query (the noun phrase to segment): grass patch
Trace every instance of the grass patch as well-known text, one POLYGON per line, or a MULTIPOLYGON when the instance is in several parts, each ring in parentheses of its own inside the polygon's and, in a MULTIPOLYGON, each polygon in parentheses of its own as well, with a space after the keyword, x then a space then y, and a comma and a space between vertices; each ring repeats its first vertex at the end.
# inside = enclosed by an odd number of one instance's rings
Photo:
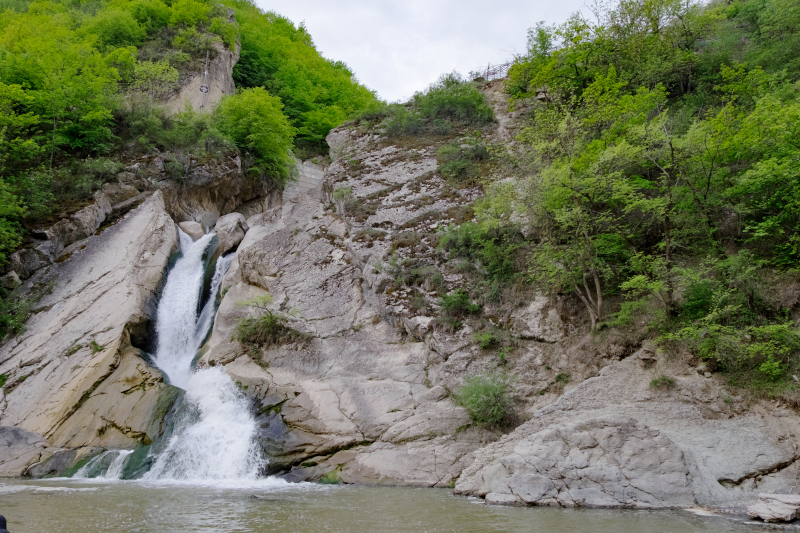
POLYGON ((260 315, 243 318, 236 325, 232 338, 236 342, 253 347, 265 347, 278 346, 293 342, 305 341, 310 337, 286 325, 287 318, 281 314, 268 310, 263 310, 260 315))
POLYGON ((481 312, 481 306, 473 303, 466 291, 460 289, 442 296, 439 302, 443 312, 447 316, 453 318, 463 317, 477 314, 481 312))
POLYGON ((672 377, 666 375, 662 375, 650 381, 649 387, 652 389, 669 390, 674 389, 677 384, 676 380, 672 377))
POLYGON ((483 332, 477 333, 477 332, 473 334, 473 338, 478 344, 481 349, 486 350, 494 348, 500 346, 500 340, 497 336, 492 333, 487 332, 483 332))

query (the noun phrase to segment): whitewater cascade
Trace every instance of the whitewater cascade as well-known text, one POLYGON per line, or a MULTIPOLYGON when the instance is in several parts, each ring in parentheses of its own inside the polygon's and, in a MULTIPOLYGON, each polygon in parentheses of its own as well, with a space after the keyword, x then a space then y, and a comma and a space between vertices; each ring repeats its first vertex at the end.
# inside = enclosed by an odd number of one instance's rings
MULTIPOLYGON (((208 250, 215 237, 215 233, 209 233, 195 241, 178 228, 181 254, 169 272, 157 309, 157 347, 154 361, 173 385, 185 389, 186 393, 176 413, 172 435, 158 450, 152 466, 142 479, 149 481, 182 482, 203 484, 225 482, 238 486, 256 481, 265 463, 254 439, 257 428, 247 400, 228 375, 220 368, 192 370, 192 363, 214 322, 217 297, 224 276, 233 258, 233 254, 217 259, 207 298, 201 309, 208 250)), ((75 478, 120 479, 126 461, 132 452, 112 450, 95 457, 75 474, 75 478)))
POLYGON ((147 480, 168 480, 194 482, 204 482, 224 480, 256 480, 264 464, 255 441, 256 424, 245 398, 227 374, 220 368, 202 369, 192 372, 191 364, 213 323, 217 293, 232 258, 232 254, 217 261, 207 301, 198 314, 202 296, 205 271, 204 255, 214 236, 212 232, 195 241, 179 229, 182 255, 169 273, 159 305, 156 329, 159 343, 154 363, 167 374, 171 383, 186 390, 185 408, 178 417, 174 433, 143 478, 147 480))

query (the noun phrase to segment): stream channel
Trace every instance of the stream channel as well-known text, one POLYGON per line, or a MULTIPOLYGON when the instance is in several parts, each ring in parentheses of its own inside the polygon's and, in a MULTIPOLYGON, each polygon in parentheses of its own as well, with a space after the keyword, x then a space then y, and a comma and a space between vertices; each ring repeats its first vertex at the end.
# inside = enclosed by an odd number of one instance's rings
POLYGON ((174 385, 186 390, 174 409, 165 436, 148 449, 107 451, 89 460, 72 477, 38 481, 8 480, 0 483, 0 507, 8 519, 11 533, 155 533, 204 531, 225 532, 376 532, 560 532, 589 531, 598 533, 735 532, 753 530, 740 519, 680 511, 652 511, 498 507, 485 505, 481 499, 454 497, 451 490, 327 485, 307 483, 291 484, 279 478, 260 476, 268 459, 262 455, 255 439, 257 428, 248 401, 221 368, 194 369, 194 361, 213 324, 221 282, 233 255, 213 259, 215 237, 212 232, 196 241, 180 231, 181 253, 170 270, 159 302, 156 327, 157 345, 152 359, 174 385))

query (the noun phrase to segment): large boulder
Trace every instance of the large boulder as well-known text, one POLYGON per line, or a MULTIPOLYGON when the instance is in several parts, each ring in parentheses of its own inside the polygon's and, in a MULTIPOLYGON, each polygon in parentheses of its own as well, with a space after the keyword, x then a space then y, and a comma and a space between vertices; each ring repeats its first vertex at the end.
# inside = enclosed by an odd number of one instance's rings
POLYGON ((457 492, 475 493, 486 498, 488 503, 549 505, 560 506, 655 508, 667 507, 678 508, 694 505, 694 497, 689 482, 689 472, 680 449, 662 433, 631 418, 619 417, 606 417, 586 420, 576 423, 555 425, 521 440, 515 445, 511 454, 503 457, 481 472, 477 490, 466 491, 457 485, 457 492))
POLYGON ((191 237, 193 241, 196 241, 205 235, 205 231, 200 223, 192 221, 186 221, 178 223, 178 225, 181 230, 191 237))
POLYGON ((747 514, 752 517, 761 519, 767 522, 790 522, 800 517, 800 495, 772 494, 759 494, 757 502, 748 508, 747 514))
POLYGON ((53 265, 45 277, 38 276, 35 282, 51 287, 36 304, 24 333, 6 340, 0 348, 0 370, 7 378, 0 400, 3 406, 0 424, 43 435, 49 445, 58 448, 100 447, 111 448, 128 448, 154 440, 160 433, 163 416, 174 398, 174 389, 164 383, 161 373, 147 363, 138 347, 146 345, 148 325, 155 315, 157 293, 170 256, 177 247, 177 234, 174 223, 165 210, 161 194, 156 193, 122 220, 102 233, 84 241, 85 247, 75 251, 68 260, 53 265))
POLYGON ((223 255, 241 242, 249 228, 244 215, 235 212, 221 217, 216 223, 215 230, 219 242, 218 253, 223 255))
POLYGON ((37 433, 16 427, 2 426, 0 430, 0 477, 14 477, 21 476, 26 470, 29 465, 39 460, 42 453, 48 446, 43 436, 37 433))

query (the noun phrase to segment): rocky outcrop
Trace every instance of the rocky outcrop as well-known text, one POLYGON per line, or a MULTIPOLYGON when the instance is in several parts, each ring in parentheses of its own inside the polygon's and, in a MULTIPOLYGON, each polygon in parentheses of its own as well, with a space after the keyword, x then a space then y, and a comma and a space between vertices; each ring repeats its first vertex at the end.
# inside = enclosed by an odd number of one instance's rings
POLYGON ((597 507, 626 507, 635 508, 688 507, 694 504, 688 469, 683 459, 683 453, 677 445, 659 431, 648 427, 633 419, 613 416, 589 419, 569 424, 556 424, 515 442, 512 453, 499 459, 467 482, 459 482, 456 493, 472 493, 486 498, 488 503, 597 507))
POLYGON ((758 501, 753 505, 748 508, 747 514, 752 517, 761 519, 767 522, 790 522, 800 517, 800 495, 774 494, 759 494, 758 501))
POLYGON ((218 253, 221 255, 226 253, 241 242, 249 228, 244 216, 239 213, 231 213, 220 218, 214 228, 219 242, 218 253))
POLYGON ((493 492, 509 495, 534 494, 544 485, 540 478, 529 475, 537 472, 553 481, 553 474, 562 481, 562 486, 555 483, 535 499, 518 497, 517 502, 558 505, 571 501, 578 505, 645 506, 686 506, 693 501, 700 505, 741 510, 757 490, 786 490, 795 474, 793 466, 800 458, 800 448, 790 435, 799 434, 798 419, 787 412, 782 417, 768 416, 762 411, 735 414, 735 408, 723 402, 715 385, 685 366, 674 390, 667 392, 650 389, 649 383, 659 370, 636 355, 602 369, 599 376, 580 383, 552 404, 535 412, 531 420, 497 442, 477 452, 475 462, 463 472, 456 486, 457 493, 485 496, 493 492), (617 420, 618 434, 607 446, 598 440, 597 429, 608 426, 608 420, 617 420), (588 487, 601 491, 582 503, 580 498, 569 498, 575 487, 585 494, 588 487), (549 443, 555 455, 543 455, 543 443, 549 443), (620 470, 613 475, 603 466, 616 465, 620 470), (564 437, 563 445, 556 442, 559 435, 564 437), (630 484, 626 492, 619 491, 630 484))
MULTIPOLYGON (((182 82, 180 91, 171 97, 164 103, 164 107, 171 113, 183 112, 187 104, 196 111, 203 110, 210 113, 224 96, 235 94, 235 85, 232 75, 233 68, 238 61, 241 48, 240 43, 236 42, 234 50, 222 43, 218 42, 212 44, 214 52, 208 66, 207 74, 203 72, 191 72, 182 82), (203 85, 207 86, 207 91, 201 90, 203 85)), ((228 23, 235 23, 234 13, 232 9, 228 9, 228 23)))
POLYGON ((200 365, 224 365, 231 376, 260 401, 262 413, 270 413, 261 442, 271 455, 271 468, 288 472, 289 479, 302 480, 332 475, 349 482, 444 486, 452 482, 467 462, 464 457, 480 445, 484 436, 476 430, 463 431, 470 423, 465 411, 453 403, 443 388, 432 388, 426 379, 426 368, 439 357, 422 342, 406 342, 395 328, 381 320, 380 311, 362 280, 361 271, 347 251, 345 223, 315 198, 304 196, 249 221, 250 227, 223 282, 224 296, 200 365), (303 343, 253 351, 230 340, 237 320, 255 311, 240 303, 267 294, 273 297, 272 309, 287 315, 290 325, 310 338, 303 343))
POLYGON ((167 213, 160 193, 156 193, 117 224, 98 235, 86 239, 67 261, 53 265, 47 274, 41 273, 27 283, 46 287, 23 334, 7 339, 0 348, 0 371, 6 383, 0 396, 0 424, 42 435, 49 446, 54 448, 127 447, 150 442, 160 434, 162 419, 174 396, 174 389, 164 384, 160 372, 148 364, 140 347, 146 342, 148 325, 155 311, 156 294, 170 255, 177 246, 175 225, 167 213))
POLYGON ((19 428, 7 427, 0 427, 0 477, 12 477, 22 475, 30 464, 39 461, 43 451, 48 448, 48 444, 40 434, 19 428))

